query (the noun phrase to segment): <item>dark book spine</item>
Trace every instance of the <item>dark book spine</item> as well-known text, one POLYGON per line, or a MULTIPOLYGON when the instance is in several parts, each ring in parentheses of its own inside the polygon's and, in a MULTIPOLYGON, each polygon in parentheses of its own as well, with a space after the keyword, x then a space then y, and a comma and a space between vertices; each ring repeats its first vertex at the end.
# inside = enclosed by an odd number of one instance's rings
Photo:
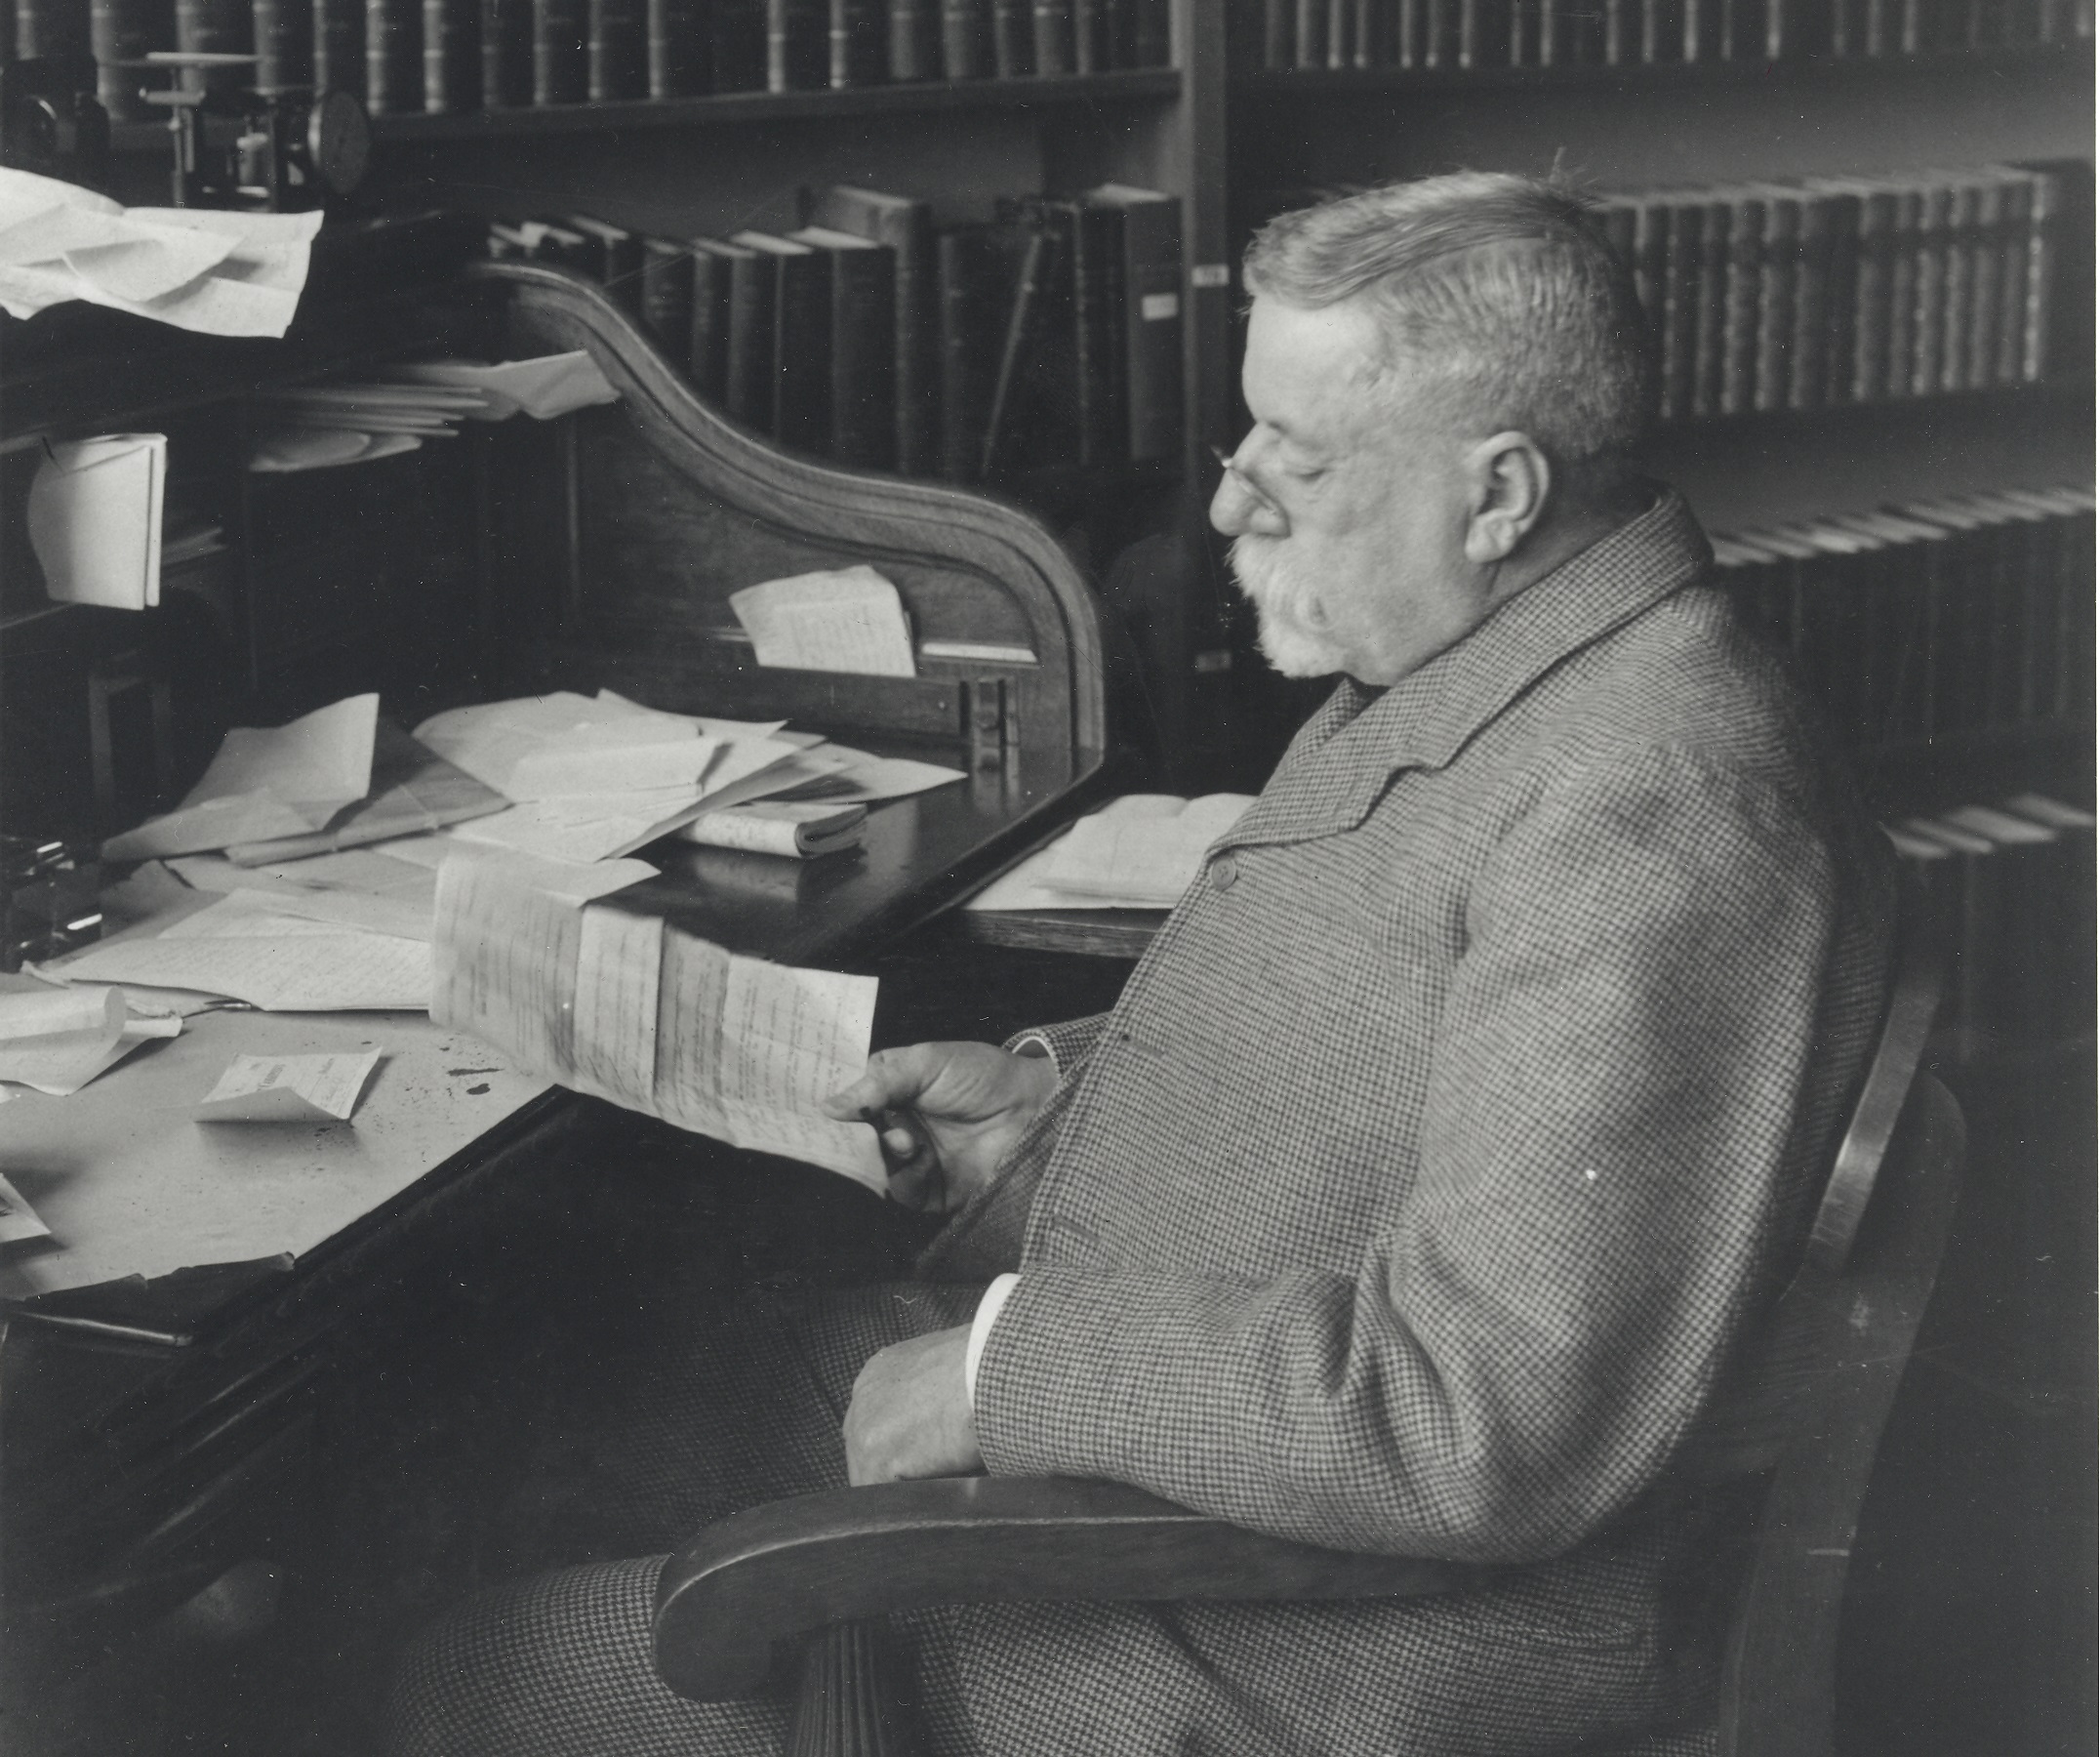
POLYGON ((531 0, 481 0, 481 102, 486 109, 520 107, 531 104, 533 94, 533 11, 531 0))
POLYGON ((1296 0, 1294 20, 1294 65, 1300 69, 1323 68, 1326 63, 1326 0, 1296 0))
POLYGON ((257 60, 255 82, 259 91, 306 90, 315 87, 314 39, 314 9, 310 0, 253 0, 253 23, 257 60))
POLYGON ((1730 205, 1724 198, 1705 202, 1698 274, 1695 337, 1695 369, 1690 379, 1691 414, 1700 420, 1718 413, 1726 360, 1725 340, 1726 331, 1730 205))
POLYGON ((1040 76, 1069 75, 1074 70, 1074 0, 1031 0, 1033 71, 1040 76))
POLYGON ((312 44, 315 89, 322 91, 344 91, 362 99, 365 91, 365 12, 363 0, 313 0, 312 44))
POLYGON ((1914 255, 1913 310, 1907 389, 1912 396, 1927 395, 1938 389, 1945 330, 1951 191, 1943 183, 1931 182, 1921 186, 1914 255))
POLYGON ((994 75, 1002 79, 1028 76, 1035 70, 1032 0, 989 0, 992 65, 994 75))
POLYGON ((1733 196, 1728 205, 1727 262, 1723 344, 1724 367, 1719 388, 1718 414, 1729 415, 1746 412, 1755 405, 1758 311, 1766 208, 1763 198, 1746 193, 1733 196))
POLYGON ((1393 60, 1390 40, 1393 12, 1390 0, 1352 0, 1354 56, 1353 65, 1365 69, 1390 65, 1393 60))
POLYGON ((98 64, 97 97, 113 120, 139 120, 157 114, 156 107, 145 103, 140 94, 146 80, 140 69, 118 66, 116 62, 141 60, 150 50, 170 47, 174 40, 172 10, 167 0, 92 0, 90 15, 91 50, 98 64))
POLYGON ((533 0, 534 104, 550 105, 585 102, 588 94, 587 0, 533 0))
MULTIPOLYGON (((472 111, 480 106, 483 74, 480 41, 480 0, 423 0, 423 40, 424 108, 430 113, 472 111)), ((261 0, 256 11, 259 24, 262 17, 261 0)))
POLYGON ((978 478, 989 419, 996 342, 993 332, 998 290, 991 239, 988 228, 972 226, 946 231, 938 238, 935 251, 941 368, 941 453, 943 473, 954 481, 970 481, 978 478))
POLYGON ((1184 432, 1182 214, 1180 200, 1132 204, 1123 213, 1123 320, 1126 337, 1129 457, 1136 462, 1168 462, 1180 457, 1184 432))
MULTIPOLYGON (((64 59, 77 60, 91 53, 90 20, 77 0, 14 0, 14 58, 20 61, 64 59)), ((190 10, 203 16, 193 27, 224 32, 238 32, 242 40, 238 50, 222 45, 217 52, 246 53, 247 6, 232 6, 224 0, 205 8, 189 0, 190 10)), ((182 19, 178 17, 178 31, 182 30, 182 19)))
POLYGON ((648 95, 652 100, 663 101, 706 93, 709 82, 705 0, 647 0, 647 48, 648 95))
POLYGON ((885 83, 888 64, 888 20, 883 0, 828 0, 828 37, 829 85, 834 89, 851 89, 885 83))
POLYGON ((1918 301, 1918 247, 1921 193, 1917 186, 1896 189, 1888 258, 1886 347, 1883 394, 1891 399, 1909 395, 1912 370, 1916 355, 1918 301))
POLYGON ((375 115, 417 112, 424 108, 424 76, 422 43, 423 8, 420 0, 366 0, 366 105, 375 115))
POLYGON ((990 0, 941 0, 942 49, 945 76, 951 80, 990 77, 994 71, 990 0))
POLYGON ((889 11, 889 69, 892 80, 902 82, 929 81, 940 77, 940 14, 933 0, 891 0, 889 11))
POLYGON ((729 414, 763 431, 773 432, 777 419, 777 348, 780 283, 777 258, 756 255, 730 263, 730 301, 725 376, 725 405, 729 414))
POLYGON ((1676 62, 1682 60, 1686 32, 1685 0, 1642 0, 1640 58, 1646 63, 1676 62))
POLYGON ((2034 184, 2030 178, 2013 173, 2003 184, 2003 219, 1999 261, 1999 299, 1998 329, 1993 350, 1992 384, 2004 386, 2018 383, 2022 377, 2023 340, 2025 331, 2034 184))
POLYGON ((690 327, 686 354, 688 375, 698 394, 720 405, 727 402, 730 374, 734 266, 729 260, 700 248, 691 252, 690 327))
POLYGON ((1946 392, 1967 388, 1978 241, 1978 187, 1974 183, 1960 182, 1949 188, 1939 356, 1932 388, 1946 392))
POLYGON ((1127 340, 1121 313, 1124 293, 1123 214, 1119 208, 1081 205, 1073 216, 1070 265, 1075 346, 1074 364, 1081 464, 1098 468, 1128 460, 1127 340))
MULTIPOLYGON (((176 48, 182 53, 245 55, 253 52, 252 11, 246 0, 175 0, 176 48)), ((18 53, 21 59, 82 52, 76 28, 77 8, 71 4, 58 9, 35 0, 17 0, 18 53), (62 23, 54 16, 61 10, 64 15, 62 23)), ((235 90, 250 82, 247 68, 184 69, 180 82, 187 90, 235 90)))
POLYGON ((1072 0, 1072 70, 1080 75, 1108 71, 1112 64, 1108 0, 1072 0))
POLYGON ((685 245, 659 239, 646 239, 642 246, 639 313, 641 321, 666 358, 682 371, 690 369, 694 309, 694 257, 685 245))
POLYGON ((705 16, 711 89, 716 92, 765 90, 767 85, 767 17, 764 0, 709 0, 705 16))
POLYGON ((1667 298, 1668 247, 1668 214, 1664 204, 1649 198, 1620 204, 1614 212, 1625 214, 1629 231, 1622 250, 1633 268, 1636 292, 1651 341, 1661 333, 1667 298))
POLYGON ((828 10, 825 0, 765 0, 767 89, 774 92, 818 89, 828 83, 828 10))
POLYGON ((1701 264, 1706 209, 1702 202, 1681 200, 1670 202, 1664 209, 1665 260, 1662 325, 1658 340, 1660 415, 1666 422, 1683 422, 1692 416, 1694 383, 1697 375, 1701 264))
POLYGON ((1841 381, 1847 401, 1873 403, 1886 396, 1892 241, 1896 205, 1892 192, 1872 187, 1861 193, 1854 230, 1847 242, 1851 266, 1852 303, 1849 375, 1841 381))
POLYGON ((1467 0, 1460 10, 1457 50, 1458 63, 1463 69, 1474 70, 1508 65, 1511 60, 1511 9, 1500 0, 1467 0))
POLYGON ((1601 43, 1601 58, 1606 65, 1627 64, 1638 59, 1638 0, 1603 0, 1601 43))
POLYGON ((1261 65, 1266 71, 1288 70, 1295 62, 1295 0, 1263 0, 1261 65))
POLYGON ((819 205, 815 223, 856 233, 887 246, 896 276, 893 294, 897 465, 907 473, 932 473, 940 465, 939 402, 940 357, 934 245, 930 210, 922 203, 868 203, 854 189, 832 189, 819 205))
POLYGON ((2041 383, 2048 374, 2052 350, 2052 294, 2060 247, 2059 235, 2065 193, 2063 177, 2060 173, 2044 171, 2033 173, 2030 197, 2020 376, 2023 383, 2041 383))
POLYGON ((588 0, 587 85, 589 101, 599 102, 640 99, 648 93, 648 41, 646 0, 588 0))
POLYGON ((821 454, 830 435, 831 340, 831 282, 829 258, 814 249, 806 254, 780 258, 775 351, 775 434, 782 444, 821 454))
POLYGON ((1681 59, 1689 63, 1719 59, 1718 27, 1721 0, 1681 0, 1682 36, 1681 59))
POLYGON ((1352 0, 1327 0, 1325 28, 1326 65, 1330 70, 1346 68, 1353 64, 1354 44, 1353 39, 1354 8, 1352 0))
POLYGON ((1821 408, 1829 399, 1833 307, 1831 299, 1832 228, 1836 212, 1833 197, 1812 193, 1801 196, 1792 302, 1793 316, 1787 406, 1802 410, 1821 408))
POLYGON ((1792 196, 1774 195, 1767 199, 1765 230, 1758 261, 1757 328, 1752 407, 1762 412, 1788 407, 1792 379, 1791 349, 1795 332, 1795 287, 1799 256, 1799 203, 1792 196))
POLYGON ((1970 252, 1967 331, 1963 344, 1965 374, 1962 388, 1984 388, 1995 383, 1998 338, 2001 320, 2000 304, 2006 209, 2006 184, 2001 178, 1988 176, 1976 185, 1973 238, 1970 252))
POLYGON ((1457 63, 1459 25, 1457 0, 1422 0, 1424 12, 1421 65, 1427 68, 1449 68, 1457 63))
MULTIPOLYGON (((1031 368, 1051 365, 1040 359, 1045 319, 1052 295, 1051 278, 1059 265, 1058 234, 1051 226, 1063 225, 1066 217, 1052 212, 1025 237, 1014 272, 994 373, 984 420, 981 451, 975 463, 978 475, 993 476, 1009 460, 1008 436, 1019 428, 1017 416, 1031 368)), ((1059 365, 1070 366, 1069 355, 1059 365)))
POLYGON ((896 461, 896 273, 893 253, 885 248, 830 252, 832 321, 831 333, 830 455, 839 462, 868 469, 890 469, 896 461))

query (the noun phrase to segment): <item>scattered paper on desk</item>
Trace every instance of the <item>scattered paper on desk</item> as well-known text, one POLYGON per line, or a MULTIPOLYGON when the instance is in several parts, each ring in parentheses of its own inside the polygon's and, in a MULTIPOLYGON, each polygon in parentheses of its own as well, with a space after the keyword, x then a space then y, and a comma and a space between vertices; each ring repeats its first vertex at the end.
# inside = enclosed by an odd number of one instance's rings
POLYGON ((520 412, 539 420, 549 420, 587 406, 616 402, 618 394, 586 349, 491 365, 454 360, 400 365, 390 369, 392 376, 409 383, 465 388, 481 393, 489 406, 471 419, 500 420, 520 412))
POLYGON ((308 271, 311 241, 322 221, 319 212, 285 215, 222 210, 127 208, 75 184, 13 169, 0 169, 0 307, 22 319, 53 304, 83 300, 194 331, 216 335, 282 337, 295 313, 308 271))
POLYGON ((614 698, 589 698, 565 690, 545 695, 462 707, 429 717, 414 730, 418 742, 485 785, 517 801, 675 786, 697 786, 720 746, 687 717, 662 715, 614 698))
POLYGON ((409 835, 427 832, 500 811, 510 802, 505 796, 463 771, 384 718, 376 722, 368 797, 344 809, 320 830, 301 835, 228 845, 227 858, 242 866, 258 866, 356 848, 409 835))
POLYGON ((53 1096, 69 1096, 150 1040, 178 1036, 182 1028, 180 1018, 134 1018, 121 990, 84 987, 0 993, 0 1082, 23 1085, 53 1096))
POLYGON ((840 570, 814 572, 749 587, 730 594, 730 605, 751 639, 758 664, 765 667, 909 677, 916 674, 909 624, 896 586, 869 566, 863 564, 840 570))
POLYGON ((44 575, 47 593, 54 600, 134 610, 150 608, 160 601, 167 440, 163 433, 112 434, 48 445, 27 495, 25 522, 30 544, 44 575))
POLYGON ((1135 795, 1118 797, 1032 854, 964 904, 969 911, 993 912, 1044 909, 1171 908, 1200 870, 1208 848, 1236 823, 1252 801, 1250 795, 1218 794, 1188 801, 1176 796, 1135 795))
POLYGON ((830 1121, 816 1108, 823 1097, 857 1078, 867 1059, 877 985, 874 979, 788 968, 737 955, 652 918, 555 893, 567 875, 521 859, 465 856, 440 869, 432 1018, 467 1030, 514 1057, 524 1070, 744 1148, 806 1160, 882 1191, 887 1183, 872 1127, 830 1121))
POLYGON ((376 1049, 362 1054, 237 1055, 194 1113, 198 1121, 221 1122, 349 1121, 382 1054, 376 1049))
POLYGON ((44 967, 43 974, 57 980, 107 982, 225 996, 270 1011, 420 1010, 428 1006, 431 987, 431 947, 414 939, 340 931, 309 934, 279 934, 266 937, 168 937, 120 941, 100 945, 44 967))
POLYGON ((30 1239, 49 1236, 49 1228, 41 1221, 27 1203, 4 1176, 0 1176, 0 1245, 12 1244, 30 1239))
POLYGON ((822 758, 832 764, 829 778, 811 789, 811 796, 828 803, 877 803, 909 796, 966 779, 965 771, 911 758, 886 757, 828 742, 806 754, 805 759, 822 758))
POLYGON ((204 777, 175 810, 103 843, 102 858, 117 861, 221 849, 232 843, 308 833, 324 827, 339 810, 364 797, 370 787, 377 716, 378 695, 365 693, 320 709, 277 729, 236 728, 228 731, 204 777))

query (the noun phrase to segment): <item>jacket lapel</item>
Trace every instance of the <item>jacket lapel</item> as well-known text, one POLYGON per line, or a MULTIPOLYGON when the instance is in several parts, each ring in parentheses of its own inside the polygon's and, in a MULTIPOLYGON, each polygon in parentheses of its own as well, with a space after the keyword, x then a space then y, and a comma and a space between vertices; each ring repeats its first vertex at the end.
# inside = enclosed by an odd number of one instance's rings
POLYGON ((1631 621, 1698 576, 1711 564, 1711 550, 1680 497, 1667 490, 1652 507, 1512 599, 1464 639, 1390 688, 1375 690, 1347 677, 1295 740, 1266 789, 1217 847, 1291 842, 1343 832, 1362 822, 1396 771, 1443 766, 1547 671, 1631 621))

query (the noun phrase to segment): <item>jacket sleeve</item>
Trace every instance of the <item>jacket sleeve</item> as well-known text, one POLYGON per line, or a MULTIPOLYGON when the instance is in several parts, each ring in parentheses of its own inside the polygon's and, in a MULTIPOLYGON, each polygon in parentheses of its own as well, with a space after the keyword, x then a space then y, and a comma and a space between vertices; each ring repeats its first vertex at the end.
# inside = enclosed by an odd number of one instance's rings
POLYGON ((1121 1479, 1234 1523, 1337 1547, 1487 1562, 1539 1559, 1565 1550, 1624 1508, 1657 1478, 1712 1390, 1768 1285, 1804 1149, 1792 1138, 1838 910, 1832 855, 1794 802, 1761 783, 1671 750, 1596 773, 1576 773, 1547 788, 1490 853, 1466 899, 1466 941, 1440 1014, 1416 1165, 1403 1172, 1351 1273, 1294 1272, 1264 1284, 1150 1270, 1030 1265, 989 1335, 977 1376, 977 1434, 991 1471, 1121 1479))
POLYGON ((1018 1267, 1033 1196, 1062 1117, 1070 1102, 1077 1075, 1110 1016, 1106 1013, 1021 1032, 1002 1046, 1015 1053, 1032 1039, 1046 1049, 1060 1077, 1057 1087, 1002 1163, 994 1179, 960 1208, 919 1253, 912 1270, 917 1279, 939 1282, 983 1282, 1018 1267))

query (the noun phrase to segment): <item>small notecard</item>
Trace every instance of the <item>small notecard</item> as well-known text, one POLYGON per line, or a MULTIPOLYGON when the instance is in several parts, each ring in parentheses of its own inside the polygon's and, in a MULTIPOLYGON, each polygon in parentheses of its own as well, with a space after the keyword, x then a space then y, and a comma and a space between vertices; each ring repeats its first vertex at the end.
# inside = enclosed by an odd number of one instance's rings
POLYGON ((379 1050, 358 1054, 317 1054, 285 1056, 238 1055, 194 1113, 201 1122, 271 1122, 348 1121, 379 1060, 379 1050))

